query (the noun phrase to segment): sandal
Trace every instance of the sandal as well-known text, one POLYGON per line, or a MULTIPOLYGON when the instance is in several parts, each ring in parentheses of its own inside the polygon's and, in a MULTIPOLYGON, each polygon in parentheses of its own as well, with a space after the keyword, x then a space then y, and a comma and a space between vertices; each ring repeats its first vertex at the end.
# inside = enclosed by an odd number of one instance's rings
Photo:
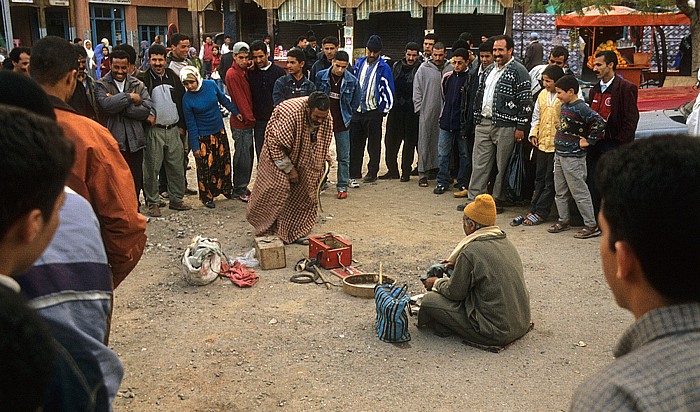
POLYGON ((427 177, 423 177, 421 178, 420 178, 418 183, 419 187, 428 187, 428 181, 427 177))
POLYGON ((558 233, 571 229, 570 223, 566 222, 558 222, 553 225, 549 227, 547 231, 550 233, 558 233))
POLYGON ((309 238, 307 237, 301 237, 297 239, 292 243, 299 245, 309 245, 309 238))
POLYGON ((531 213, 526 216, 526 218, 523 223, 524 226, 534 226, 542 224, 545 220, 536 214, 532 213, 531 213))
POLYGON ((589 227, 585 227, 574 235, 575 238, 580 239, 585 239, 594 237, 598 236, 602 233, 597 225, 595 226, 589 227))
MULTIPOLYGON (((514 226, 512 227, 518 226, 524 223, 525 219, 526 218, 521 215, 520 215, 516 217, 510 222, 510 226, 514 226)), ((529 215, 528 216, 529 218, 529 215)))

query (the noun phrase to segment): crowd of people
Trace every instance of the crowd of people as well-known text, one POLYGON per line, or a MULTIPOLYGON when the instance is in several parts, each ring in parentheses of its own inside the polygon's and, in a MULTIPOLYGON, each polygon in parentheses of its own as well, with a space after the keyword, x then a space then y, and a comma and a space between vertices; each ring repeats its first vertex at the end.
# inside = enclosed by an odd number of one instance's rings
POLYGON ((336 37, 314 38, 302 36, 286 57, 286 72, 272 61, 269 40, 216 44, 207 36, 198 53, 187 35, 174 33, 167 48, 158 41, 142 43, 138 52, 127 43, 112 47, 104 40, 93 51, 91 43, 46 36, 30 48, 14 48, 5 71, 0 71, 0 191, 0 334, 22 336, 17 342, 1 341, 4 356, 21 358, 23 347, 46 352, 5 377, 0 396, 28 409, 108 410, 122 380, 123 366, 108 346, 113 292, 138 263, 145 245, 146 214, 157 218, 165 205, 178 212, 192 209, 185 196, 197 194, 204 207, 215 208, 218 195, 246 203, 246 216, 256 235, 276 235, 285 243, 306 244, 316 222, 319 193, 333 161, 337 161, 337 199, 347 199, 349 190, 384 179, 408 183, 415 174, 421 188, 436 180, 433 193, 441 195, 455 187, 454 196, 462 198, 464 239, 442 263, 446 276, 435 274, 424 278, 426 291, 417 322, 441 335, 456 334, 477 345, 504 346, 523 336, 531 328, 529 299, 519 254, 496 223, 496 215, 510 205, 504 176, 515 145, 523 145, 528 171, 522 197, 531 200, 530 213, 512 218, 511 226, 543 224, 555 205, 559 219, 547 229, 554 234, 571 228, 578 213, 584 226, 574 236, 583 239, 601 235, 602 268, 618 303, 638 318, 615 352, 621 357, 610 369, 578 390, 572 410, 639 408, 669 405, 700 407, 697 344, 700 333, 697 268, 699 142, 688 138, 658 138, 632 144, 638 117, 636 87, 616 74, 617 57, 612 51, 597 52, 593 71, 599 79, 585 101, 577 80, 567 69, 568 50, 557 45, 543 63, 541 45, 528 47, 528 69, 513 56, 513 39, 506 35, 482 38, 476 56, 469 33, 463 33, 450 49, 432 33, 421 44, 408 42, 403 57, 392 63, 382 56, 383 42, 376 34, 367 39, 364 56, 353 64, 336 37), (660 379, 643 366, 665 362, 673 350, 673 363, 684 372, 660 379), (645 387, 625 387, 631 367, 652 387, 674 388, 672 398, 645 387), (196 163, 197 191, 187 188, 190 150, 196 163), (661 237, 667 241, 670 260, 655 247, 661 237), (224 120, 228 116, 233 137, 233 158, 224 120), (9 310, 21 314, 22 324, 4 314, 9 310), (35 312, 14 297, 21 291, 35 312), (386 173, 379 175, 383 141, 386 173), (251 175, 257 157, 257 176, 251 189, 251 175), (363 175, 365 150, 370 157, 363 175), (329 155, 334 140, 336 160, 329 155))

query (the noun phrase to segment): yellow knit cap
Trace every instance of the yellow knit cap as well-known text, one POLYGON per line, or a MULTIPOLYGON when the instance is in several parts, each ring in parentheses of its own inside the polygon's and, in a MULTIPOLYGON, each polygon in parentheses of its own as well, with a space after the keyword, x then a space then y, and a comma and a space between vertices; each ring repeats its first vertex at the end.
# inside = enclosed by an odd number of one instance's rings
POLYGON ((493 226, 496 222, 496 207, 495 202, 492 196, 488 194, 483 194, 477 196, 473 202, 468 204, 464 209, 464 213, 468 218, 481 225, 486 226, 493 226))

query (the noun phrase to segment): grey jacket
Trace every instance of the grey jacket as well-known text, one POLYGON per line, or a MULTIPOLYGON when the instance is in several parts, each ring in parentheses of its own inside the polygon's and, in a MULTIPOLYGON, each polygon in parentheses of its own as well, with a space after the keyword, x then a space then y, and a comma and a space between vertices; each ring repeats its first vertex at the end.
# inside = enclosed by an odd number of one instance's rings
POLYGON ((135 152, 146 147, 144 122, 148 117, 152 108, 152 102, 149 94, 144 84, 137 78, 127 75, 125 82, 124 92, 119 92, 117 85, 114 81, 111 72, 95 83, 95 95, 100 114, 101 123, 107 128, 118 143, 120 151, 127 151, 127 143, 129 152, 135 152), (138 93, 143 101, 139 106, 133 103, 129 93, 138 93))

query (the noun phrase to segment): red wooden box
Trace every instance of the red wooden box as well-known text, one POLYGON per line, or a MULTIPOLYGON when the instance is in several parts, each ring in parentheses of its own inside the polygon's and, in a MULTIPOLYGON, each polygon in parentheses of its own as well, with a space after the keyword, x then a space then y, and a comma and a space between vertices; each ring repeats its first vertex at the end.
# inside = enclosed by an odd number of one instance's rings
POLYGON ((320 236, 313 236, 309 237, 309 258, 318 258, 320 264, 323 268, 328 269, 338 268, 342 266, 350 266, 352 262, 352 244, 346 240, 338 236, 331 234, 327 234, 320 236))

